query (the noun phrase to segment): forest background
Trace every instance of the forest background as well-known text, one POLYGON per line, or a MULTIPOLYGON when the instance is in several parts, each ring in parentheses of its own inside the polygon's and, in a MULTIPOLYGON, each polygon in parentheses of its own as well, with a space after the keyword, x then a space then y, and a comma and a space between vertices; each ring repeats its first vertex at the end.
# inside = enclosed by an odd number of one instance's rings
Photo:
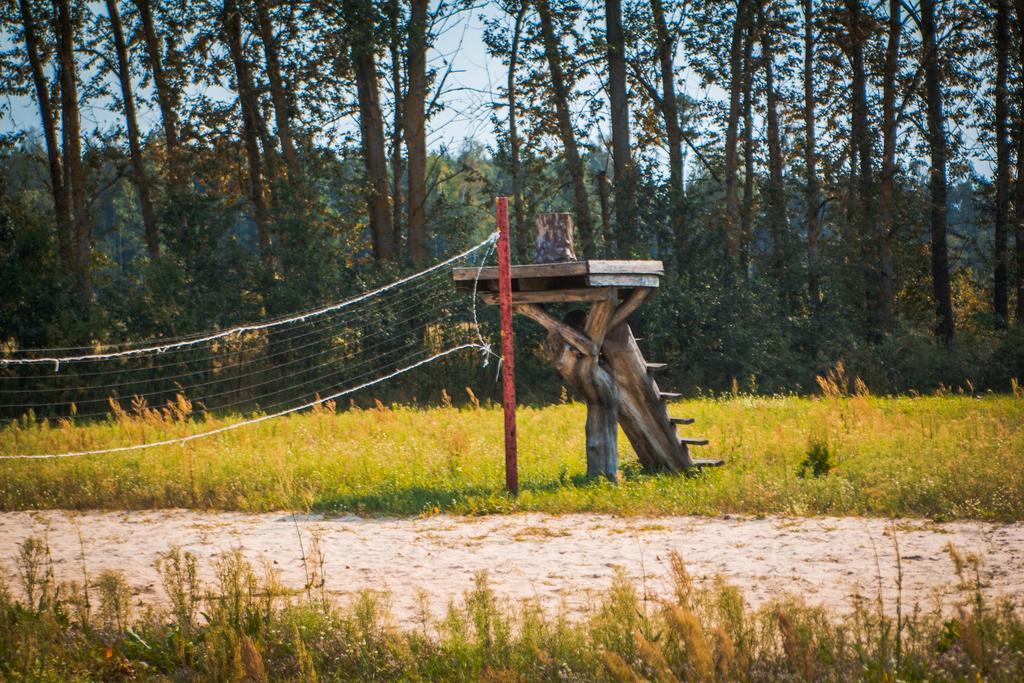
MULTIPOLYGON (((0 6, 0 335, 4 350, 105 344, 202 331, 312 307, 394 279, 478 242, 493 230, 493 196, 511 196, 514 262, 530 262, 536 212, 571 211, 580 257, 662 259, 667 271, 660 292, 635 318, 648 357, 670 363, 666 384, 687 392, 805 392, 839 362, 874 392, 1005 391, 1024 371, 1024 0, 957 1, 611 0, 401 0, 162 2, 151 0, 4 0, 0 6)), ((521 391, 528 400, 555 400, 558 384, 543 364, 539 332, 519 321, 521 391)), ((445 366, 449 386, 471 385, 484 397, 494 392, 494 372, 470 356, 445 366)), ((391 399, 407 401, 423 389, 414 377, 390 387, 391 399)))

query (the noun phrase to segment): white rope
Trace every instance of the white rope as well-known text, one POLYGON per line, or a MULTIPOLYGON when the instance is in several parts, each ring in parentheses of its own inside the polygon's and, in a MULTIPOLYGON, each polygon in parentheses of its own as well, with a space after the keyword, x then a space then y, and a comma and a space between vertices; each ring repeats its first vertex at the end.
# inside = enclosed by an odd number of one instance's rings
MULTIPOLYGON (((402 285, 446 266, 465 257, 483 247, 495 243, 499 234, 495 232, 483 241, 467 250, 429 268, 353 298, 317 309, 288 317, 260 323, 253 323, 239 326, 220 332, 192 339, 115 352, 54 357, 0 359, 0 366, 39 364, 53 364, 55 372, 59 371, 61 363, 104 360, 139 355, 153 352, 162 353, 172 349, 193 346, 238 334, 266 329, 295 322, 299 322, 347 307, 402 285)), ((489 354, 489 345, 484 344, 479 347, 489 354)))
POLYGON ((206 431, 181 437, 154 442, 87 451, 50 454, 26 454, 0 455, 0 460, 25 459, 52 459, 107 454, 139 450, 175 444, 182 444, 195 440, 212 436, 262 422, 307 409, 361 390, 388 380, 461 350, 473 348, 489 351, 478 343, 467 343, 446 350, 378 378, 299 406, 206 431))

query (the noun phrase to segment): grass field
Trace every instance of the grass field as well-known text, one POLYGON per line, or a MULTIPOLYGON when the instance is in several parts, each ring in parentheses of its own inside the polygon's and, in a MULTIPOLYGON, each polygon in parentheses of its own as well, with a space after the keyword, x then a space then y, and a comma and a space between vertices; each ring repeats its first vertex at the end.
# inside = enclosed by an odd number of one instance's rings
MULTIPOLYGON (((950 395, 893 398, 831 394, 822 398, 739 396, 678 402, 670 413, 695 417, 698 423, 681 429, 712 439, 700 453, 726 458, 727 466, 692 478, 643 475, 625 438, 620 439, 623 479, 618 485, 584 479, 583 430, 585 407, 575 403, 519 410, 521 495, 514 499, 503 493, 501 410, 495 406, 420 408, 403 406, 319 411, 269 421, 187 444, 128 453, 58 460, 0 462, 0 509, 67 508, 135 509, 177 507, 235 510, 306 509, 367 514, 414 515, 444 512, 475 514, 528 510, 554 512, 600 511, 634 515, 739 513, 750 514, 919 516, 943 519, 1024 520, 1024 401, 1018 397, 950 395)), ((81 429, 65 425, 14 425, 0 431, 1 453, 80 450, 162 439, 219 426, 240 418, 224 418, 202 423, 153 413, 125 415, 81 429)))

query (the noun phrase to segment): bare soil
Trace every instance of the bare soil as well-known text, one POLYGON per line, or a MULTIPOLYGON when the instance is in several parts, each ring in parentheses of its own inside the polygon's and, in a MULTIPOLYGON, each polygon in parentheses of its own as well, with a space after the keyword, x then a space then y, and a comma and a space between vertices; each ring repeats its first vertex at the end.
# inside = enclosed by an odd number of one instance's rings
POLYGON ((1008 524, 850 518, 770 518, 634 517, 524 514, 470 518, 439 516, 417 519, 329 518, 285 513, 253 514, 167 510, 136 512, 0 512, 0 568, 11 586, 17 587, 17 545, 29 535, 48 540, 58 580, 81 580, 83 561, 91 578, 106 569, 123 570, 141 602, 164 601, 156 559, 174 545, 197 555, 202 579, 213 582, 213 561, 219 553, 237 547, 257 566, 272 566, 286 586, 302 588, 310 568, 311 539, 317 538, 322 552, 326 591, 343 599, 364 588, 387 593, 397 623, 407 626, 420 623, 424 601, 434 617, 441 615, 451 600, 460 600, 478 571, 486 569, 496 594, 512 600, 537 597, 546 608, 575 614, 609 586, 618 565, 651 595, 666 594, 670 552, 678 551, 696 580, 722 579, 741 588, 751 607, 790 592, 837 610, 850 610, 854 594, 876 599, 880 589, 887 610, 895 610, 897 566, 893 527, 904 572, 902 599, 905 608, 917 602, 924 607, 950 604, 956 585, 947 545, 985 557, 985 586, 992 596, 1024 597, 1024 523, 1008 524))

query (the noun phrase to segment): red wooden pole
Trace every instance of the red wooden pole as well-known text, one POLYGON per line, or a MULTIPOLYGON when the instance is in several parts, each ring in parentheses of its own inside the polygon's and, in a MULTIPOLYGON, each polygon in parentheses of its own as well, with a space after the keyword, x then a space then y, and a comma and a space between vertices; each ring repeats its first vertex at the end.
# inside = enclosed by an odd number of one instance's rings
POLYGON ((508 491, 514 495, 518 494, 517 438, 516 433, 514 350, 512 322, 512 297, 508 205, 508 197, 497 197, 496 202, 496 214, 499 235, 497 245, 498 261, 501 337, 503 401, 504 415, 506 484, 508 491))

